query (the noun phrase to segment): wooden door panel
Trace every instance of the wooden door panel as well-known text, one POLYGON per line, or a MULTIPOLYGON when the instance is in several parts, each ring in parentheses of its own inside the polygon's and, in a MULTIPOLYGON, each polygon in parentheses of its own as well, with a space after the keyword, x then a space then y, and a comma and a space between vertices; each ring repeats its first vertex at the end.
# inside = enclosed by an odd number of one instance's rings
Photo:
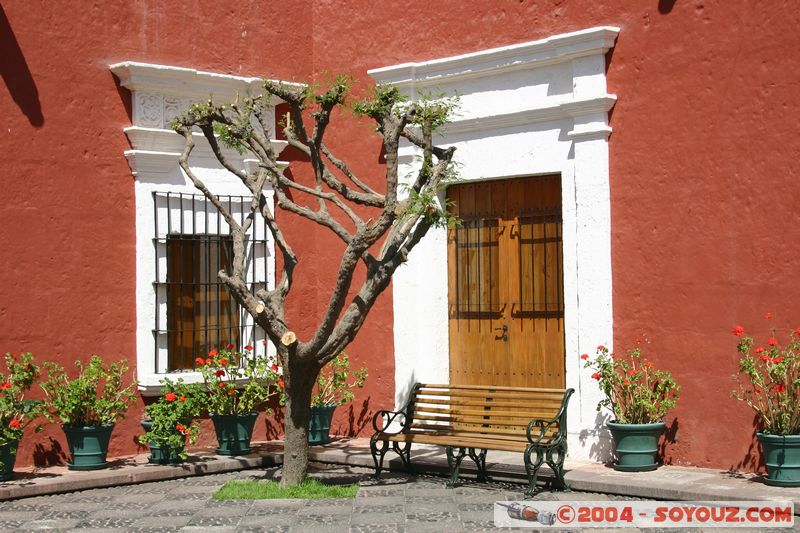
POLYGON ((455 185, 449 188, 448 197, 453 203, 452 211, 463 220, 462 226, 448 232, 449 323, 451 384, 462 384, 559 388, 564 386, 563 277, 563 259, 561 239, 561 218, 560 175, 455 185))

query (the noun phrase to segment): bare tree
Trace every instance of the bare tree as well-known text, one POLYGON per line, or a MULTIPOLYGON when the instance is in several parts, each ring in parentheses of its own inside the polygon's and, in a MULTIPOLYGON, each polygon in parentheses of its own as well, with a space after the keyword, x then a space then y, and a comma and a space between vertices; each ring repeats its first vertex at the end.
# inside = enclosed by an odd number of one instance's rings
POLYGON ((230 228, 233 245, 232 272, 219 271, 219 276, 237 302, 247 311, 275 345, 284 371, 286 399, 285 448, 282 485, 295 485, 306 477, 308 461, 307 433, 313 384, 321 368, 353 340, 381 292, 388 286, 392 275, 432 226, 450 223, 449 215, 437 200, 437 194, 452 177, 454 148, 444 149, 433 145, 434 131, 445 123, 457 103, 447 99, 406 102, 394 87, 377 87, 372 97, 351 106, 356 114, 373 119, 385 151, 385 190, 381 191, 356 176, 346 163, 335 156, 324 141, 334 109, 348 104, 349 79, 339 76, 325 91, 315 92, 304 86, 264 81, 264 94, 277 96, 290 105, 290 118, 282 126, 288 144, 307 156, 314 174, 314 185, 303 185, 285 173, 269 140, 270 97, 263 95, 239 99, 231 104, 199 103, 173 122, 174 129, 186 139, 180 165, 188 177, 223 216, 230 228), (265 188, 274 190, 277 208, 317 223, 345 246, 326 308, 312 338, 299 340, 285 319, 285 302, 295 281, 293 272, 300 260, 285 235, 267 199, 265 188), (226 206, 207 188, 190 167, 189 158, 195 144, 191 131, 200 129, 220 163, 251 192, 248 214, 240 224, 226 206), (274 289, 252 293, 246 280, 246 233, 257 215, 263 218, 283 259, 274 289), (404 181, 398 175, 398 149, 403 137, 423 152, 418 171, 404 181), (219 143, 253 154, 259 163, 250 171, 240 169, 226 158, 219 143), (314 199, 311 206, 294 201, 292 191, 299 191, 314 199), (354 273, 361 264, 367 273, 359 287, 353 287, 354 273), (366 220, 355 211, 372 213, 366 220))

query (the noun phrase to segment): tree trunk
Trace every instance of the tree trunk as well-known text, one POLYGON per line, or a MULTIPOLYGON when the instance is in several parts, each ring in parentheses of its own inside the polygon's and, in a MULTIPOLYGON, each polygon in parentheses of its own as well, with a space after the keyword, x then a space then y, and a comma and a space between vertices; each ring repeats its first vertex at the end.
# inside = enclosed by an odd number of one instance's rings
POLYGON ((312 391, 319 369, 313 362, 297 361, 297 356, 288 358, 288 371, 284 374, 285 386, 285 422, 284 453, 281 486, 285 487, 299 484, 305 479, 308 468, 308 428, 310 420, 310 404, 312 391))

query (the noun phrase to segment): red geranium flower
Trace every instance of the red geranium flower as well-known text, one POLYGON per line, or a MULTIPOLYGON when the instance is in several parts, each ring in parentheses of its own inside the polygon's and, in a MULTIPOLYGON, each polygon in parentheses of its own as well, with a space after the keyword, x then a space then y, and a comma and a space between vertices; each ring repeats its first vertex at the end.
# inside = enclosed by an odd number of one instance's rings
POLYGON ((762 354, 764 355, 761 355, 760 359, 765 362, 769 360, 771 358, 766 354, 762 354))
POLYGON ((731 331, 735 336, 739 337, 743 335, 745 331, 743 327, 741 326, 734 326, 731 331))
POLYGON ((179 403, 180 402, 184 402, 186 401, 186 397, 182 395, 178 398, 179 403))
POLYGON ((629 369, 627 372, 628 375, 634 375, 638 372, 634 369, 629 369))
POLYGON ((164 395, 164 399, 169 402, 172 402, 176 400, 177 399, 177 395, 173 392, 168 392, 168 393, 164 395))
POLYGON ((11 384, 7 382, 5 382, 0 385, 0 388, 5 389, 9 389, 11 388, 11 384))
POLYGON ((756 354, 762 353, 764 350, 764 348, 762 347, 758 347, 754 350, 756 354))
POLYGON ((622 385, 630 385, 630 381, 628 380, 624 380, 622 383, 622 385))
POLYGON ((589 358, 588 354, 583 354, 579 357, 583 360, 587 360, 589 358))
POLYGON ((230 350, 234 348, 234 345, 232 343, 228 343, 226 346, 226 349, 230 350))
POLYGON ((245 350, 247 351, 251 351, 253 350, 253 346, 251 345, 247 345, 246 347, 245 345, 245 350))
POLYGON ((602 376, 602 374, 598 372, 594 372, 591 377, 596 380, 600 380, 602 376))
POLYGON ((196 364, 199 365, 203 365, 204 363, 204 359, 200 357, 197 357, 195 360, 196 364))
POLYGON ((215 357, 220 354, 219 353, 217 349, 211 349, 213 350, 209 351, 209 356, 211 357, 215 357))
POLYGON ((773 338, 768 339, 767 343, 771 346, 774 346, 778 344, 778 340, 773 337, 773 338))
POLYGON ((782 356, 778 356, 773 359, 772 360, 773 363, 781 363, 783 360, 782 356))
POLYGON ((219 385, 220 388, 225 388, 227 386, 225 382, 220 382, 219 385))
POLYGON ((277 383, 280 388, 285 388, 285 383, 283 379, 282 379, 277 382, 279 383, 277 383))
POLYGON ((795 334, 799 336, 800 336, 800 327, 799 327, 794 330, 794 334, 795 334))
POLYGON ((760 393, 761 393, 763 389, 759 386, 758 386, 756 387, 755 388, 755 392, 760 393))
POLYGON ((786 388, 785 384, 777 384, 779 385, 775 385, 774 390, 775 392, 780 394, 785 393, 786 389, 786 388))
POLYGON ((12 419, 9 423, 9 427, 11 428, 15 428, 15 429, 20 427, 20 423, 18 419, 12 419))
POLYGON ((773 318, 773 314, 770 312, 765 312, 764 314, 764 318, 766 319, 770 319, 773 318))
POLYGON ((227 358, 223 358, 219 360, 221 366, 226 366, 229 364, 229 360, 227 358))
POLYGON ((653 367, 653 363, 650 361, 645 361, 643 364, 644 366, 648 368, 652 368, 653 367))
POLYGON ((279 367, 278 366, 277 364, 272 364, 271 367, 270 367, 273 372, 277 372, 279 367))
POLYGON ((225 370, 221 369, 220 369, 216 371, 215 374, 218 377, 220 377, 225 375, 225 370))
POLYGON ((606 350, 605 346, 603 345, 598 345, 597 348, 598 351, 602 351, 606 350))
POLYGON ((205 364, 210 364, 212 363, 212 359, 210 358, 208 358, 205 360, 205 364))

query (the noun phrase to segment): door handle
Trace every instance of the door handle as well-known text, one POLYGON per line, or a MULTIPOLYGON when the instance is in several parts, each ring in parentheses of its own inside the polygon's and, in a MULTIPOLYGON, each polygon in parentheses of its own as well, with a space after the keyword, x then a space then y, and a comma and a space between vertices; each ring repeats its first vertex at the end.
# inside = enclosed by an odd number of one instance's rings
POLYGON ((501 326, 503 327, 493 328, 496 330, 506 332, 508 331, 508 326, 506 325, 501 326))

